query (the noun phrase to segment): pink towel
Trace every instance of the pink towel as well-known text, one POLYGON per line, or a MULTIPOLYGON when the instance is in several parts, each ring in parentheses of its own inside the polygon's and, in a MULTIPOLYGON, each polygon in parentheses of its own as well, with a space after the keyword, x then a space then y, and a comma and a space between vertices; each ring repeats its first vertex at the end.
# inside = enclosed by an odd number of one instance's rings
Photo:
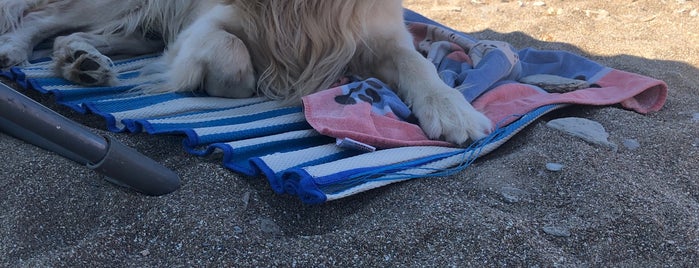
MULTIPOLYGON (((506 125, 516 120, 521 116, 540 107, 551 104, 609 105, 617 104, 640 113, 656 112, 664 105, 667 95, 667 85, 659 80, 606 67, 583 57, 564 51, 544 51, 532 49, 515 50, 507 43, 487 40, 479 41, 468 36, 436 25, 409 23, 409 29, 414 33, 416 49, 427 56, 436 66, 440 76, 444 82, 462 92, 465 98, 478 110, 482 112, 495 124, 506 125), (564 93, 550 93, 526 79, 537 75, 544 75, 587 87, 564 93)), ((407 106, 391 90, 378 80, 372 78, 348 84, 307 96, 303 99, 306 119, 319 133, 341 139, 348 138, 378 148, 389 148, 403 146, 455 146, 444 141, 430 140, 420 129, 407 106)))
MULTIPOLYGON (((385 87, 375 89, 382 98, 379 107, 368 94, 353 97, 355 104, 350 105, 338 103, 336 98, 347 97, 352 89, 366 82, 357 82, 312 94, 304 98, 304 109, 306 118, 313 128, 323 134, 341 139, 349 138, 379 148, 390 148, 402 146, 454 146, 453 144, 443 141, 429 139, 404 109, 408 109, 395 94, 385 87)), ((494 124, 498 123, 504 126, 516 120, 521 115, 545 105, 554 104, 608 105, 619 104, 623 107, 641 113, 657 111, 664 105, 667 95, 667 87, 664 82, 636 74, 612 69, 594 84, 600 86, 566 93, 548 93, 534 86, 520 83, 509 83, 498 86, 488 91, 473 102, 474 107, 485 114, 494 124)))
POLYGON ((356 82, 316 93, 303 98, 305 116, 310 125, 322 134, 341 139, 348 138, 379 148, 388 148, 404 146, 454 146, 450 143, 437 140, 430 140, 417 124, 410 122, 410 111, 391 90, 378 80, 369 79, 365 81, 356 82))
POLYGON ((521 115, 539 107, 550 104, 557 104, 606 105, 620 104, 625 108, 630 109, 643 114, 660 110, 666 101, 667 95, 667 85, 662 81, 631 73, 612 69, 595 83, 598 87, 577 90, 566 93, 548 93, 534 86, 517 83, 511 83, 502 85, 490 90, 471 103, 476 109, 482 112, 495 123, 508 124, 517 119, 511 115, 521 115))

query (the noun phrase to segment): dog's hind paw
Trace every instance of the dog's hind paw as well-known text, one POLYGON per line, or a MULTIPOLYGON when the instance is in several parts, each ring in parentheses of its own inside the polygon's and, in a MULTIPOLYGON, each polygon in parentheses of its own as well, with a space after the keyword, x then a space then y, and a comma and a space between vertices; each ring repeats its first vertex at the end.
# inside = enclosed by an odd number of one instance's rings
POLYGON ((76 50, 72 53, 66 53, 60 57, 56 57, 57 69, 64 78, 79 84, 90 86, 102 86, 114 84, 116 80, 116 76, 112 70, 109 58, 99 53, 90 53, 84 50, 76 50))
POLYGON ((87 85, 102 85, 109 84, 115 77, 110 68, 110 64, 107 58, 101 55, 94 55, 90 54, 85 51, 75 51, 77 52, 73 55, 74 61, 72 65, 73 75, 72 80, 79 83, 87 85))
POLYGON ((487 117, 473 108, 457 90, 446 90, 438 94, 430 95, 420 99, 416 99, 413 105, 413 111, 418 119, 423 130, 430 139, 442 139, 460 145, 464 145, 469 140, 474 141, 487 136, 492 129, 492 123, 487 117))

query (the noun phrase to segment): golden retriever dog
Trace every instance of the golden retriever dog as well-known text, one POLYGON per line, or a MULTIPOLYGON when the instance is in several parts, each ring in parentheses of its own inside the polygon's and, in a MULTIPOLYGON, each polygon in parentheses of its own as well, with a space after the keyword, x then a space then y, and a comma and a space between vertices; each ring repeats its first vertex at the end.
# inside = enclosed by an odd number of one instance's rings
POLYGON ((200 90, 217 97, 241 98, 260 95, 298 105, 303 96, 328 88, 340 77, 349 74, 361 77, 375 77, 390 85, 411 108, 425 133, 431 138, 440 138, 458 144, 484 137, 491 129, 491 122, 468 103, 460 92, 444 84, 438 76, 435 66, 416 51, 411 35, 404 25, 402 0, 85 0, 0 0, 0 32, 0 68, 25 63, 36 44, 55 35, 53 56, 57 73, 69 80, 86 85, 108 85, 117 82, 108 56, 118 54, 144 54, 165 50, 164 55, 143 72, 159 77, 160 82, 143 89, 150 92, 190 91, 200 90))

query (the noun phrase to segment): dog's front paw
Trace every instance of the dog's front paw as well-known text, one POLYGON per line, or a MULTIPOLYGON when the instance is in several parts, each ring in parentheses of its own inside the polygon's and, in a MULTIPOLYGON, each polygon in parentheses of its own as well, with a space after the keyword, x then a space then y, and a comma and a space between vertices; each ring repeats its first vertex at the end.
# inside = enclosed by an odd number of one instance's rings
POLYGON ((492 124, 490 120, 484 115, 473 108, 458 91, 452 89, 446 90, 414 100, 413 105, 413 112, 418 119, 423 130, 430 139, 442 139, 456 144, 463 145, 470 139, 474 141, 487 136, 491 130, 492 124))
POLYGON ((8 37, 2 36, 4 37, 0 37, 0 68, 8 68, 17 65, 21 64, 27 61, 30 52, 27 44, 18 43, 8 37))

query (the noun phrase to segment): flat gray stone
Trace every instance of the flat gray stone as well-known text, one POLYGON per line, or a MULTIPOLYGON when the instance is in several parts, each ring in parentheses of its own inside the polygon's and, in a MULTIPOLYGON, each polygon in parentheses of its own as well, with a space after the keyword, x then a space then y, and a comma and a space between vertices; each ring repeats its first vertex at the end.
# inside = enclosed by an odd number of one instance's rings
POLYGON ((571 235, 570 231, 568 228, 557 226, 546 226, 542 228, 545 233, 553 236, 560 237, 570 237, 571 235))
POLYGON ((519 189, 514 187, 510 187, 506 186, 506 187, 501 187, 500 192, 505 202, 512 204, 527 200, 530 193, 524 190, 519 189))
POLYGON ((582 80, 568 78, 554 75, 546 74, 537 74, 520 78, 518 81, 526 84, 535 85, 551 93, 564 93, 574 91, 580 89, 589 88, 590 84, 586 81, 582 80))
POLYGON ((617 145, 608 141, 609 134, 600 123, 588 119, 575 117, 568 117, 566 118, 562 118, 549 121, 546 126, 556 129, 573 136, 578 137, 590 143, 606 147, 615 150, 617 149, 617 145))

